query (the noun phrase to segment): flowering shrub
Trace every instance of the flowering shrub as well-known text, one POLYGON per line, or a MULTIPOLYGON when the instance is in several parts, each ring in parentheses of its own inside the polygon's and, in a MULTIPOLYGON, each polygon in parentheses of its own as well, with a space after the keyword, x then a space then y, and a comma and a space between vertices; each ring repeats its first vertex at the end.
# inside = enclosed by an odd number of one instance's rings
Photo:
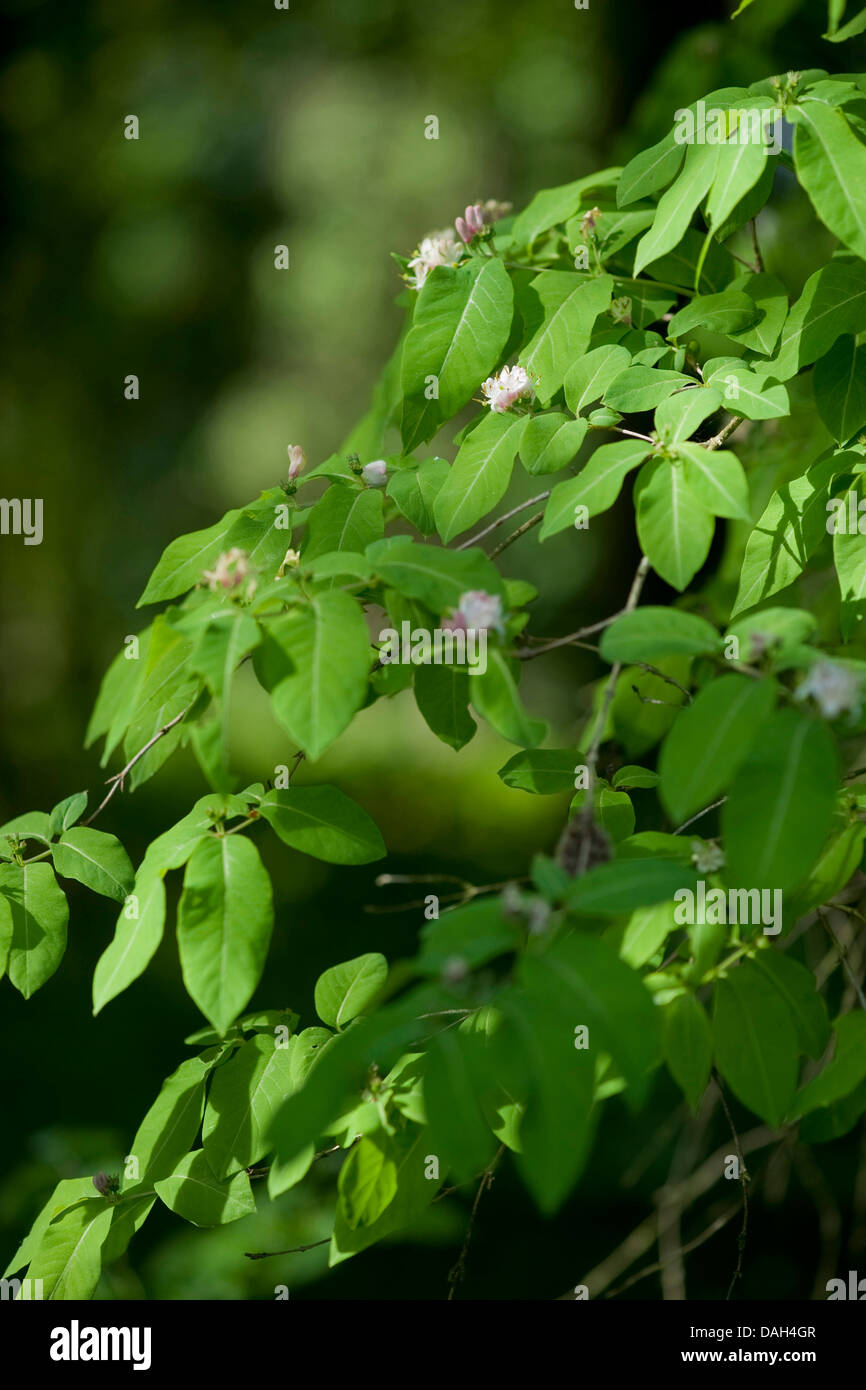
POLYGON ((712 93, 658 143, 628 163, 540 193, 515 217, 505 205, 476 203, 402 262, 410 293, 409 323, 360 430, 369 457, 335 455, 312 467, 293 444, 285 483, 165 549, 139 601, 158 613, 118 654, 103 682, 86 737, 125 764, 88 818, 85 792, 0 827, 0 955, 11 985, 29 998, 62 963, 69 915, 60 879, 73 878, 120 904, 117 928, 93 975, 93 1011, 110 1007, 147 968, 166 929, 166 875, 184 875, 175 928, 184 985, 206 1021, 131 1138, 120 1174, 62 1180, 10 1263, 59 1300, 91 1296, 103 1265, 119 1257, 158 1201, 195 1226, 219 1225, 256 1212, 251 1177, 264 1177, 271 1198, 302 1182, 321 1151, 343 1149, 330 1254, 334 1265, 414 1223, 445 1186, 488 1179, 506 1152, 542 1213, 555 1213, 581 1178, 602 1108, 620 1095, 639 1118, 657 1070, 665 1067, 694 1110, 710 1086, 722 1087, 766 1125, 767 1144, 795 1125, 807 1142, 833 1142, 866 1111, 866 999, 832 921, 862 918, 864 682, 866 405, 866 79, 811 71, 712 93), (411 687, 431 734, 459 751, 483 720, 516 748, 498 775, 518 795, 575 794, 558 845, 538 845, 529 878, 489 892, 472 885, 453 909, 429 897, 415 957, 393 964, 375 952, 332 965, 315 985, 315 1019, 284 1009, 245 1013, 267 957, 274 916, 271 884, 256 847, 264 835, 333 865, 380 861, 388 850, 367 811, 333 786, 293 784, 300 759, 317 760, 367 705, 411 687), (504 549, 583 529, 614 504, 630 476, 641 559, 621 606, 605 620, 549 641, 533 632, 533 586, 501 575, 494 560, 504 549), (114 835, 92 826, 121 786, 134 790, 188 743, 211 790, 151 844, 136 869, 114 835), (547 747, 547 723, 521 699, 521 672, 554 648, 595 638, 602 669, 576 746, 547 747), (797 294, 763 263, 756 224, 777 178, 798 183, 838 245, 797 294), (237 787, 225 723, 233 676, 249 660, 293 754, 269 782, 237 787), (484 665, 384 659, 379 629, 485 634, 484 665), (517 462, 530 475, 551 480, 541 497, 496 516, 517 462), (451 461, 425 446, 468 406, 451 461), (668 607, 640 602, 650 570, 673 591, 668 607), (804 945, 827 932, 830 956, 816 974, 804 945), (798 444, 823 429, 818 457, 801 457, 798 444), (717 531, 725 557, 707 565, 717 531), (794 143, 768 139, 781 121, 794 143), (701 836, 719 808, 719 832, 701 836))

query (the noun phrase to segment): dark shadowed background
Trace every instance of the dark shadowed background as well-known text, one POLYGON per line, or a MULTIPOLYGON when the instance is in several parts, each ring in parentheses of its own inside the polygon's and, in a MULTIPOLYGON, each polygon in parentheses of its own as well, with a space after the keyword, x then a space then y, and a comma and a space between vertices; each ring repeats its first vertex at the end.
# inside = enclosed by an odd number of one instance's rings
MULTIPOLYGON (((65 7, 38 0, 2 0, 12 51, 0 78, 8 223, 2 249, 6 348, 0 383, 3 495, 44 498, 43 544, 0 536, 0 822, 88 786, 94 800, 107 773, 81 740, 102 673, 127 634, 145 625, 134 605, 162 549, 175 535, 206 525, 285 477, 287 443, 302 443, 312 463, 337 450, 361 412, 401 325, 399 272, 389 252, 409 254, 428 231, 451 223, 467 202, 492 197, 523 205, 535 190, 624 160, 669 128, 674 109, 715 88, 807 66, 850 67, 854 57, 820 40, 827 12, 816 0, 761 0, 733 25, 720 2, 693 7, 694 28, 669 7, 638 0, 537 0, 523 6, 494 0, 295 0, 282 12, 268 0, 83 0, 65 7), (290 270, 274 270, 274 245, 290 247, 290 270), (140 400, 123 399, 126 375, 140 377, 140 400), (140 119, 139 141, 122 138, 127 114, 140 119), (439 140, 424 139, 425 116, 438 116, 439 140)), ((268 844, 278 910, 274 943, 255 1005, 290 1004, 311 1022, 312 984, 322 968, 367 949, 394 958, 413 949, 421 911, 370 914, 364 908, 400 901, 399 890, 374 887, 377 871, 449 871, 482 883, 524 872, 532 853, 555 842, 568 802, 509 791, 494 774, 513 749, 481 732, 459 758, 432 737, 405 696, 365 712, 315 770, 356 796, 380 822, 390 853, 386 865, 336 870, 268 844)), ((0 1264, 4 1262, 58 1177, 118 1167, 138 1121, 201 1020, 183 990, 171 934, 145 976, 94 1021, 88 1007, 92 966, 112 933, 117 908, 71 883, 70 949, 56 976, 27 1004, 3 981, 4 1080, 0 1097, 0 1264)), ((159 1209, 100 1287, 100 1297, 212 1298, 270 1297, 277 1282, 303 1297, 442 1298, 462 1237, 469 1200, 437 1203, 423 1231, 326 1272, 326 1250, 253 1265, 241 1252, 313 1241, 329 1233, 334 1174, 320 1164, 312 1181, 241 1225, 198 1233, 159 1209)), ((574 1198, 554 1221, 542 1221, 505 1165, 484 1205, 462 1297, 551 1298, 571 1287, 646 1215, 670 1165, 676 1095, 661 1079, 649 1113, 636 1120, 615 1100, 607 1108, 594 1158, 574 1198)), ((614 610, 629 582, 634 544, 628 500, 582 541, 566 536, 541 549, 533 535, 509 552, 510 570, 544 586, 532 631, 554 635, 614 610)), ((853 1140, 817 1173, 779 1171, 754 1213, 744 1296, 809 1297, 821 1244, 816 1189, 850 1190, 858 1153, 853 1140)), ((132 796, 117 797, 100 825, 119 835, 137 864, 149 839, 180 817, 206 788, 192 757, 182 753, 132 796)), ((526 701, 573 742, 586 708, 574 693, 594 670, 575 652, 531 665, 526 701)), ((244 682, 234 715, 235 763, 248 781, 265 778, 291 752, 252 682, 244 682)), ((735 1259, 735 1222, 688 1258, 690 1296, 723 1297, 735 1259)), ((776 238, 770 213, 764 236, 769 268, 802 282, 815 247, 776 238)), ((626 1296, 658 1298, 658 1279, 648 1278, 626 1296)))

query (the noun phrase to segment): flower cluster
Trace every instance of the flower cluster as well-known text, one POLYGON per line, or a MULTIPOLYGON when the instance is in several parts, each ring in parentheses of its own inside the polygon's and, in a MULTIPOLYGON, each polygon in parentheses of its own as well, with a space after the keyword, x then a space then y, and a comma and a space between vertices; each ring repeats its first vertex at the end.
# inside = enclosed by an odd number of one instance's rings
POLYGON ((505 635, 504 615, 502 601, 499 596, 489 594, 484 590, 464 592, 460 597, 458 608, 453 612, 453 616, 444 620, 442 626, 444 630, 481 631, 492 629, 498 632, 501 637, 505 635))
POLYGON ((854 720, 859 716, 862 703, 862 683, 855 672, 835 662, 820 660, 812 667, 806 680, 801 683, 796 692, 796 698, 800 701, 812 696, 825 718, 834 719, 844 712, 848 712, 854 720))
POLYGON ((504 367, 499 373, 483 382, 481 389, 492 411, 502 413, 508 410, 520 399, 534 397, 534 385, 529 373, 522 366, 504 367))
POLYGON ((421 289, 431 271, 440 265, 455 266, 463 254, 463 246, 455 240, 452 228, 441 231, 435 232, 423 239, 415 255, 409 262, 409 269, 412 273, 409 279, 410 285, 417 290, 421 289))
POLYGON ((203 579, 212 591, 237 591, 243 588, 245 597, 251 598, 256 588, 257 582, 254 569, 246 552, 240 548, 234 547, 228 551, 221 554, 212 569, 203 571, 203 579))

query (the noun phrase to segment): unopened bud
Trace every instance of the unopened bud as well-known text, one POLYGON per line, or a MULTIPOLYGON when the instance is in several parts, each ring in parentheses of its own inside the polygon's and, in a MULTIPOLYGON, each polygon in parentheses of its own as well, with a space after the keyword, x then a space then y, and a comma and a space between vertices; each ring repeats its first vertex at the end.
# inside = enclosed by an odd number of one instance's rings
POLYGON ((361 471, 361 476, 366 485, 372 487, 381 487, 385 486, 387 479, 387 463, 383 460, 377 460, 369 463, 364 466, 361 471))
POLYGON ((289 465, 288 477, 291 482, 302 472, 306 464, 306 458, 302 446, 298 445, 289 445, 287 450, 289 459, 289 465))

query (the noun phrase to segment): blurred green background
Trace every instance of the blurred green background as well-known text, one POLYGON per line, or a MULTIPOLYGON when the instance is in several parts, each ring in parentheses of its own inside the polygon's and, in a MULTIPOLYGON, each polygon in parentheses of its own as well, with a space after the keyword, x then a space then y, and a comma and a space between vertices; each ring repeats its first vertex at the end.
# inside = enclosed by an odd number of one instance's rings
MULTIPOLYGON (((760 0, 733 25, 719 2, 697 6, 693 28, 671 9, 634 0, 538 0, 520 7, 487 0, 316 0, 277 11, 269 0, 83 0, 62 9, 43 0, 3 0, 11 52, 0 79, 8 224, 2 248, 6 347, 0 383, 3 495, 44 497, 44 544, 0 539, 0 822, 87 786, 94 804, 107 771, 80 745, 100 677, 125 636, 144 625, 133 606, 164 545, 284 478, 286 444, 302 442, 312 463, 336 450, 361 413, 402 323, 394 250, 404 254, 479 197, 525 203, 535 190, 624 160, 667 130, 674 110, 713 88, 809 65, 848 70, 859 56, 821 41, 827 11, 817 0, 760 0), (126 375, 140 377, 140 400, 123 399, 126 375), (290 270, 274 269, 275 245, 289 246, 290 270), (126 115, 139 117, 140 139, 122 138, 126 115), (424 139, 425 116, 439 117, 439 140, 424 139)), ((459 758, 432 737, 405 695, 367 711, 314 771, 362 800, 383 828, 390 859, 371 868, 335 870, 265 843, 279 909, 273 947, 256 1005, 292 1004, 311 1022, 312 984, 322 968, 365 950, 408 954, 423 920, 420 910, 367 913, 413 894, 374 886, 377 871, 461 873, 478 884, 524 872, 534 850, 554 844, 568 803, 507 790, 494 774, 513 750, 481 732, 459 758)), ((70 883, 70 950, 56 976, 27 1004, 3 983, 4 1081, 0 1103, 0 1260, 4 1262, 58 1177, 119 1166, 136 1124, 201 1020, 183 991, 171 934, 143 979, 94 1021, 88 1007, 92 967, 112 932, 117 909, 70 883)), ((306 1297, 443 1298, 469 1208, 461 1196, 433 1207, 428 1230, 326 1273, 326 1251, 251 1264, 241 1252, 295 1245, 328 1234, 333 1175, 323 1163, 308 1184, 242 1226, 197 1233, 159 1210, 100 1288, 100 1297, 212 1298, 270 1297, 277 1282, 306 1297)), ((551 1298, 575 1282, 645 1215, 670 1163, 670 1132, 639 1162, 639 1135, 652 1135, 677 1103, 663 1084, 639 1125, 614 1101, 582 1187, 555 1222, 542 1222, 505 1167, 488 1197, 473 1245, 463 1298, 551 1298)), ((628 586, 634 542, 628 503, 576 544, 567 536, 540 550, 533 536, 509 552, 509 569, 544 586, 532 631, 553 635, 612 611, 628 586)), ((744 1294, 809 1297, 819 1239, 813 1200, 795 1178, 781 1203, 765 1202, 744 1294)), ((206 789, 192 758, 182 753, 133 796, 117 797, 101 824, 121 837, 134 859, 206 789)), ((586 706, 575 695, 594 669, 574 650, 528 667, 527 703, 573 741, 586 706)), ((252 682, 243 681, 234 716, 235 762, 245 780, 264 779, 292 753, 252 682)), ((734 1226, 689 1258, 691 1296, 723 1296, 734 1260, 734 1226)), ((771 214, 762 230, 769 265, 800 283, 814 264, 815 244, 779 237, 771 214)), ((652 1278, 628 1296, 659 1297, 652 1278)), ((833 1162, 855 1164, 850 1146, 833 1162)))

